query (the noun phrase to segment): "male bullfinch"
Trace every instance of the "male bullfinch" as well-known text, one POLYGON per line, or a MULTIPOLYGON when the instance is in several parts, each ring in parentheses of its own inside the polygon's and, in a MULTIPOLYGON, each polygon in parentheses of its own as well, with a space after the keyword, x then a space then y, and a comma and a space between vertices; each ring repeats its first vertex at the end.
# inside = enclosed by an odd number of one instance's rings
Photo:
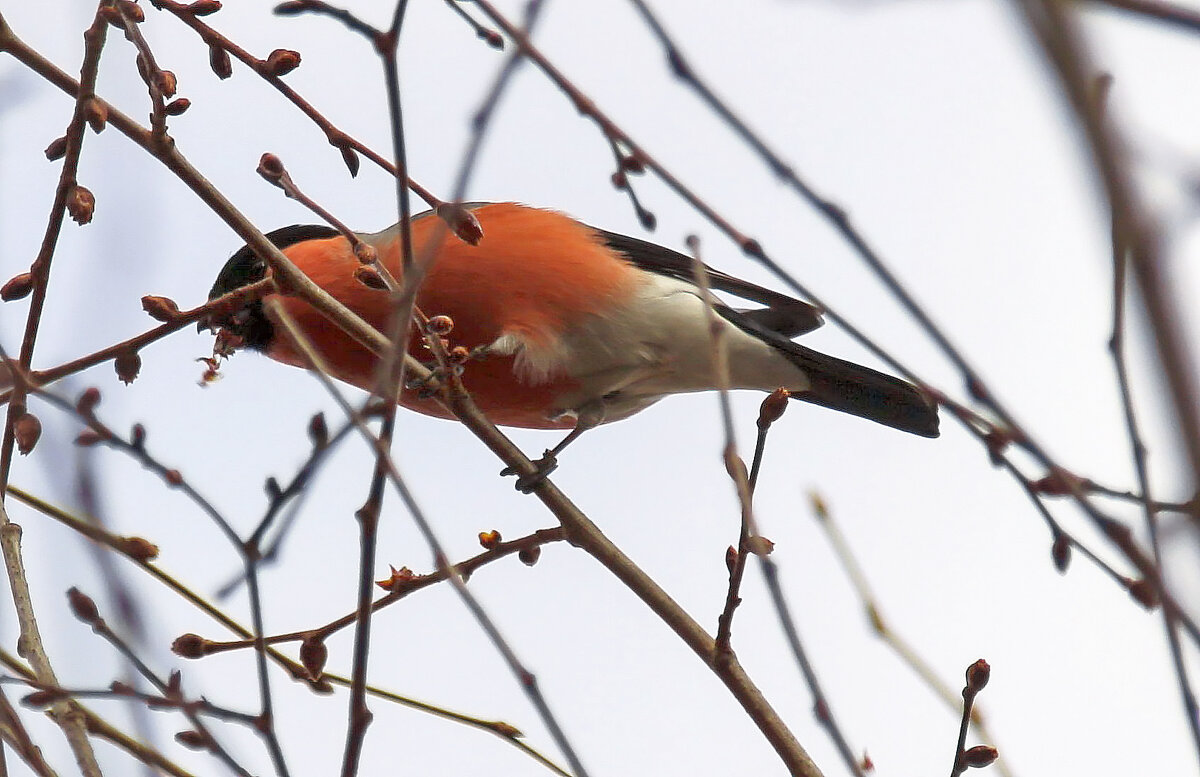
MULTIPOLYGON (((454 322, 448 340, 471 351, 461 380, 481 410, 496 424, 537 429, 582 429, 628 417, 670 394, 715 389, 710 328, 691 258, 655 244, 593 228, 557 212, 510 203, 470 204, 484 234, 474 247, 452 235, 430 211, 410 219, 414 255, 435 258, 415 301, 427 316, 447 316, 454 322), (434 255, 429 242, 440 240, 434 255)), ((790 340, 821 325, 820 310, 810 305, 709 268, 711 288, 766 306, 742 311, 717 303, 716 312, 731 324, 725 340, 732 388, 790 391, 792 397, 926 437, 938 437, 938 409, 919 389, 897 378, 808 349, 790 340)), ((381 331, 387 331, 390 293, 367 286, 354 275, 361 264, 348 240, 330 227, 294 225, 266 234, 315 283, 381 331)), ((278 299, 321 354, 335 377, 369 391, 375 382, 377 357, 296 296, 278 299)), ((258 301, 211 324, 241 338, 242 344, 286 364, 309 367, 301 353, 258 301)), ((264 277, 267 265, 244 246, 225 264, 209 294, 210 300, 264 277)), ((359 236, 398 279, 401 267, 399 228, 359 236)), ((413 390, 403 391, 401 405, 428 415, 449 417, 440 403, 413 390)), ((414 337, 410 353, 428 358, 420 337, 414 337)))

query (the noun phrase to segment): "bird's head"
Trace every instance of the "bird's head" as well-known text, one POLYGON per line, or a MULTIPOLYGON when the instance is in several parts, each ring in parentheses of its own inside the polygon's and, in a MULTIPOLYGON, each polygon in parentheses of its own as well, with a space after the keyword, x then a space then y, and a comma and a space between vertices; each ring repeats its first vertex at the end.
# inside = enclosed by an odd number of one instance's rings
MULTIPOLYGON (((235 309, 219 317, 215 316, 197 323, 197 331, 211 330, 223 331, 239 340, 242 346, 265 352, 273 337, 273 326, 264 313, 261 300, 252 300, 239 309, 235 309)), ((242 287, 252 284, 266 277, 268 269, 266 262, 257 256, 249 246, 242 246, 225 264, 218 275, 208 295, 210 301, 242 287)), ((281 250, 308 240, 329 238, 339 234, 335 229, 322 225, 293 225, 265 233, 265 237, 281 250)))

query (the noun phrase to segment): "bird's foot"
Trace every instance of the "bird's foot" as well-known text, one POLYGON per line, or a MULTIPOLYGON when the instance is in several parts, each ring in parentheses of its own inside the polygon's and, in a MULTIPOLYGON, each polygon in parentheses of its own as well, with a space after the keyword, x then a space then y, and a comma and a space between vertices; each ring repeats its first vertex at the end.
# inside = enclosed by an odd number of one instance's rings
POLYGON ((518 475, 515 485, 516 490, 525 494, 531 493, 558 467, 557 458, 553 451, 547 450, 541 458, 533 462, 536 468, 533 473, 519 475, 516 469, 512 467, 506 467, 500 472, 501 476, 507 476, 518 475))

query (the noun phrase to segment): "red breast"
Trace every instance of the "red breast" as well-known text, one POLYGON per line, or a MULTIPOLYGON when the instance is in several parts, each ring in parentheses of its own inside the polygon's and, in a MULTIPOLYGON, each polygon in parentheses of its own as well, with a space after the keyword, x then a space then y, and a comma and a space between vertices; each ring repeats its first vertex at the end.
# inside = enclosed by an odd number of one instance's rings
MULTIPOLYGON (((563 332, 592 316, 603 316, 631 298, 639 282, 639 271, 603 244, 594 230, 559 213, 506 203, 481 205, 475 212, 485 235, 476 247, 453 237, 437 217, 427 216, 411 222, 412 241, 417 262, 434 262, 417 296, 417 304, 427 316, 446 315, 455 323, 449 342, 469 349, 490 345, 506 335, 520 343, 526 355, 491 356, 467 363, 462 380, 476 402, 493 422, 503 425, 545 429, 572 428, 572 418, 551 419, 558 397, 578 386, 554 360, 563 332), (520 359, 536 361, 538 369, 521 368, 520 359)), ((283 252, 316 283, 381 331, 388 331, 388 293, 367 287, 353 276, 359 264, 345 237, 306 241, 286 248, 283 252)), ((374 383, 377 360, 372 353, 326 321, 313 307, 295 297, 282 297, 281 302, 321 352, 336 377, 369 391, 374 383)), ((363 238, 375 246, 388 269, 399 279, 401 266, 398 229, 363 238)), ((284 363, 307 366, 293 345, 282 333, 272 344, 267 354, 284 363)), ((420 399, 406 390, 400 403, 409 408, 436 417, 450 417, 434 399, 420 399)), ((419 337, 413 339, 409 353, 425 362, 430 358, 419 337)))

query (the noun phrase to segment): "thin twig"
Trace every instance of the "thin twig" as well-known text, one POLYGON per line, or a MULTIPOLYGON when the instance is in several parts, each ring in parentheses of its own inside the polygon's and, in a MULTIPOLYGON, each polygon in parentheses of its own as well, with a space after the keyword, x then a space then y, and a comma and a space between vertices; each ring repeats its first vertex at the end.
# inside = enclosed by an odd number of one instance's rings
POLYGON ((952 763, 951 777, 959 777, 969 768, 977 768, 989 765, 997 759, 997 752, 994 747, 983 745, 967 749, 965 745, 975 699, 978 694, 988 683, 990 676, 990 667, 986 661, 979 659, 966 670, 966 683, 962 691, 962 713, 956 745, 955 756, 952 763))
MULTIPOLYGON (((85 48, 78 91, 72 116, 65 134, 65 154, 55 196, 39 253, 30 269, 33 291, 20 351, 18 369, 27 371, 31 363, 48 289, 52 261, 66 211, 71 207, 73 217, 82 224, 91 219, 94 198, 89 191, 78 185, 77 176, 85 129, 90 112, 95 111, 94 90, 108 25, 103 12, 111 6, 110 0, 102 0, 84 36, 85 48)), ((8 484, 16 439, 14 425, 25 413, 23 392, 29 389, 17 382, 17 400, 9 403, 0 451, 0 544, 20 629, 19 643, 23 648, 22 657, 29 659, 39 681, 56 686, 58 682, 38 628, 21 550, 21 527, 10 522, 4 503, 4 487, 8 484)), ((101 771, 81 716, 68 701, 53 704, 53 716, 63 731, 80 769, 86 777, 100 777, 101 771)), ((15 38, 4 19, 0 15, 0 51, 10 51, 15 38)))
MULTIPOLYGON (((106 740, 132 757, 173 777, 194 777, 194 775, 164 756, 158 749, 151 747, 128 735, 118 729, 85 705, 77 704, 77 708, 84 718, 88 732, 93 736, 106 740)), ((4 666, 26 680, 36 680, 33 671, 18 658, 0 649, 0 665, 4 666)), ((47 765, 45 771, 36 770, 38 774, 53 777, 54 773, 47 765)), ((5 698, 4 705, 7 710, 13 710, 5 698)), ((29 746, 36 748, 31 741, 27 740, 29 746)), ((41 758, 40 751, 36 757, 41 758)))
MULTIPOLYGON (((166 0, 154 0, 155 6, 170 12, 198 33, 206 44, 224 51, 241 61, 274 87, 321 129, 329 143, 341 151, 352 174, 357 173, 358 163, 355 154, 361 154, 393 176, 398 175, 398 170, 390 161, 336 126, 289 86, 278 73, 268 67, 268 60, 259 59, 237 45, 198 17, 189 4, 166 0)), ((411 177, 406 180, 409 188, 440 214, 445 203, 411 177)))
MULTIPOLYGON (((0 689, 0 736, 38 777, 57 777, 56 772, 46 761, 39 747, 33 741, 16 710, 12 705, 3 689, 0 689)), ((0 775, 8 776, 5 748, 0 743, 0 775)), ((27 679, 34 679, 32 671, 23 665, 27 679)))
MULTIPOLYGON (((537 685, 536 676, 523 665, 490 618, 467 588, 464 579, 450 567, 446 555, 429 522, 415 500, 392 460, 384 437, 375 437, 345 399, 330 377, 322 358, 312 346, 283 306, 272 300, 267 300, 267 306, 308 361, 312 370, 329 394, 353 422, 366 439, 377 450, 377 466, 382 468, 401 498, 433 554, 435 569, 446 569, 448 579, 520 682, 521 687, 533 705, 577 777, 586 777, 587 773, 537 685)), ((358 609, 358 618, 361 623, 364 609, 369 615, 372 603, 369 598, 365 605, 360 602, 358 609)))
POLYGON ((39 397, 78 417, 88 425, 91 436, 80 436, 83 444, 101 443, 125 453, 156 474, 167 484, 180 490, 209 517, 240 555, 245 565, 251 615, 254 630, 261 710, 258 730, 279 774, 284 777, 289 773, 282 748, 273 724, 273 703, 266 661, 265 646, 262 642, 263 628, 261 595, 258 588, 256 566, 258 555, 254 541, 243 541, 220 511, 175 469, 164 464, 147 450, 145 443, 146 431, 139 425, 135 426, 128 441, 118 436, 95 415, 95 408, 100 400, 99 392, 94 389, 87 391, 75 405, 49 392, 39 389, 37 393, 39 397))
POLYGON ((686 239, 692 255, 692 273, 705 309, 705 320, 709 331, 710 357, 714 382, 717 390, 724 441, 722 460, 735 489, 739 506, 739 538, 729 571, 729 583, 723 610, 719 618, 715 644, 717 662, 731 653, 731 634, 734 611, 741 601, 739 593, 750 548, 750 538, 758 534, 753 515, 753 495, 744 461, 738 456, 730 396, 729 354, 726 339, 726 325, 717 315, 706 268, 700 256, 698 237, 692 235, 686 239))
MULTIPOLYGON (((1159 518, 1152 496, 1145 444, 1142 439, 1134 407, 1124 348, 1125 336, 1125 295, 1128 258, 1127 247, 1119 220, 1114 217, 1112 228, 1113 268, 1113 310, 1112 333, 1109 343, 1128 433, 1131 454, 1140 491, 1143 496, 1143 510, 1152 553, 1164 583, 1168 578, 1161 544, 1159 518)), ((1163 623, 1181 699, 1197 751, 1200 758, 1200 713, 1184 657, 1178 629, 1180 625, 1178 614, 1171 606, 1163 606, 1162 611, 1163 623)))
POLYGON ((201 717, 202 712, 222 720, 238 722, 258 730, 258 718, 220 708, 202 699, 190 704, 183 699, 177 672, 170 681, 162 679, 139 657, 135 651, 108 626, 91 599, 76 588, 68 590, 68 597, 74 614, 127 659, 146 680, 158 690, 160 695, 142 694, 131 688, 114 687, 98 693, 70 692, 71 697, 91 696, 95 698, 110 698, 115 697, 141 699, 152 709, 169 707, 177 709, 185 716, 205 743, 206 749, 233 771, 245 777, 250 777, 250 773, 240 765, 228 750, 219 743, 201 717))
MULTIPOLYGON (((226 628, 244 638, 242 645, 249 647, 254 645, 252 631, 237 622, 153 563, 157 548, 141 537, 123 537, 112 534, 84 519, 74 516, 11 484, 7 493, 21 502, 109 549, 114 550, 139 566, 171 590, 226 628)), ((569 774, 533 748, 519 740, 520 732, 509 724, 461 714, 373 686, 367 686, 371 695, 449 720, 484 730, 499 736, 559 774, 569 774)), ((331 684, 349 688, 351 679, 334 673, 325 672, 318 678, 311 678, 306 669, 276 650, 268 648, 268 655, 294 679, 307 682, 316 693, 326 694, 331 692, 331 684)), ((490 560, 472 558, 460 564, 466 572, 484 565, 490 560)), ((520 539, 501 545, 518 551, 528 543, 520 539)), ((0 650, 0 662, 16 670, 17 664, 8 663, 4 653, 0 650)), ((89 716, 88 727, 94 734, 102 722, 93 722, 89 716)), ((413 579, 414 590, 423 587, 418 581, 439 573, 413 579)), ((100 735, 113 739, 117 733, 104 734, 101 730, 100 735)), ((553 541, 558 530, 552 530, 549 541, 553 541)))
MULTIPOLYGON (((957 709, 961 704, 960 696, 938 676, 936 672, 905 638, 890 627, 883 615, 878 599, 872 590, 870 584, 849 543, 821 497, 813 492, 809 497, 817 523, 826 535, 842 568, 855 590, 873 631, 909 668, 918 677, 952 709, 957 709)), ((995 741, 986 724, 984 716, 977 705, 972 705, 969 715, 971 723, 982 738, 988 741, 995 741)), ((998 762, 997 769, 1003 777, 1011 777, 1011 773, 1005 762, 998 762)))
MULTIPOLYGON (((706 309, 706 319, 709 328, 714 379, 720 402, 720 413, 725 439, 722 455, 723 462, 736 491, 740 509, 739 543, 730 568, 730 576, 724 608, 718 620, 718 630, 714 645, 714 665, 720 666, 731 660, 733 653, 730 644, 733 614, 740 601, 739 593, 747 558, 752 550, 759 558, 770 587, 778 575, 773 561, 767 558, 772 546, 758 532, 753 512, 753 493, 744 462, 737 453, 731 403, 729 397, 730 384, 728 354, 724 341, 725 323, 717 316, 705 266, 700 258, 698 237, 690 236, 687 241, 693 257, 693 275, 706 309)), ((801 645, 793 619, 777 583, 771 591, 773 603, 813 696, 818 719, 832 739, 848 769, 856 777, 863 777, 863 772, 831 712, 815 673, 809 663, 801 645)), ((765 438, 761 435, 756 450, 756 461, 760 460, 765 438)), ((773 393, 764 403, 777 397, 773 393)))
MULTIPOLYGON (((1088 142, 1094 164, 1102 180, 1112 216, 1115 251, 1127 257, 1135 275, 1175 411, 1177 433, 1189 457, 1192 494, 1200 488, 1200 404, 1197 400, 1196 368, 1186 344, 1187 338, 1179 325, 1178 303, 1170 287, 1155 225, 1142 202, 1132 180, 1122 137, 1115 125, 1102 114, 1090 77, 1086 50, 1071 9, 1053 0, 1020 0, 1027 23, 1056 72, 1088 142)), ((1187 674, 1174 624, 1177 617, 1182 623, 1182 610, 1167 590, 1156 535, 1154 510, 1147 508, 1155 561, 1138 567, 1161 594, 1168 637, 1185 714, 1198 761, 1200 757, 1200 712, 1187 674)), ((1148 498, 1147 479, 1135 425, 1129 427, 1142 493, 1148 498)), ((1200 521, 1200 515, 1192 515, 1193 521, 1200 521)))

